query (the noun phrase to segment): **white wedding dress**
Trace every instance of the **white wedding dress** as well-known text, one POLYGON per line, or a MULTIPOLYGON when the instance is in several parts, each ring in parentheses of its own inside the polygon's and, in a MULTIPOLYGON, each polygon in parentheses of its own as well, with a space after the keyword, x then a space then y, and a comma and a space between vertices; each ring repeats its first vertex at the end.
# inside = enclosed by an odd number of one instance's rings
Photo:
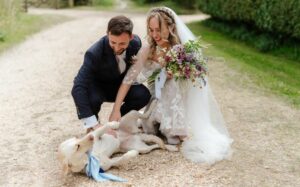
MULTIPOLYGON (((171 79, 166 81, 161 91, 161 97, 158 101, 157 106, 152 114, 160 124, 159 130, 165 135, 178 136, 187 136, 182 145, 181 151, 186 158, 194 162, 213 164, 217 161, 229 158, 231 155, 231 145, 233 141, 230 137, 226 127, 221 113, 210 89, 208 79, 206 85, 201 88, 193 86, 191 82, 187 81, 181 82, 171 79)), ((139 51, 137 61, 128 72, 123 81, 126 84, 134 84, 136 81, 140 83, 147 80, 148 77, 156 70, 162 68, 159 64, 148 60, 149 47, 145 46, 139 51)), ((177 31, 181 42, 184 43, 195 38, 193 34, 173 11, 169 9, 172 12, 175 19, 177 31)), ((154 89, 150 88, 153 95, 154 89)))
MULTIPOLYGON (((182 97, 182 92, 180 86, 174 79, 171 79, 166 81, 162 89, 161 94, 161 98, 157 100, 157 103, 155 108, 151 114, 150 118, 154 119, 156 122, 160 123, 159 127, 159 131, 167 137, 182 136, 187 136, 187 131, 186 118, 184 106, 184 100, 182 97)), ((135 65, 133 65, 124 78, 123 83, 128 84, 141 84, 147 81, 148 77, 152 75, 152 73, 158 69, 163 69, 159 63, 150 60, 140 61, 141 56, 148 56, 148 51, 147 47, 141 50, 138 60, 135 65)), ((151 95, 155 95, 155 89, 153 85, 151 86, 148 85, 151 95)))

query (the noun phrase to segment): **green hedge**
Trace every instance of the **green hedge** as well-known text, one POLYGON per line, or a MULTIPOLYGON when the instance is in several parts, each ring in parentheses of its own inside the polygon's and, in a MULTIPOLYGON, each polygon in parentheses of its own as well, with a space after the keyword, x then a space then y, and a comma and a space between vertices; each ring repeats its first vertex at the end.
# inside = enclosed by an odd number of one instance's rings
POLYGON ((300 0, 198 0, 198 5, 200 10, 211 15, 213 17, 227 21, 244 22, 251 25, 255 25, 259 29, 267 31, 276 34, 281 34, 286 35, 291 37, 300 38, 300 0))
POLYGON ((249 25, 241 23, 238 23, 220 20, 216 18, 212 18, 214 19, 209 19, 202 22, 203 25, 223 33, 227 36, 229 36, 233 38, 244 42, 248 45, 252 46, 263 52, 268 52, 276 56, 280 56, 284 57, 288 59, 295 60, 300 62, 300 39, 288 38, 268 32, 263 32, 256 29, 249 25))

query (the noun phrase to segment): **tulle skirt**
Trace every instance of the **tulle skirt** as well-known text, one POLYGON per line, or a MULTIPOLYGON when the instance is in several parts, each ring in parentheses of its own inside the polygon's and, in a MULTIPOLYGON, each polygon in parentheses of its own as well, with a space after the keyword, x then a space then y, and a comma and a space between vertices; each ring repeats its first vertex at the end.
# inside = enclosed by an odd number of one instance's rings
POLYGON ((208 83, 202 88, 196 87, 190 83, 187 83, 182 90, 185 90, 184 96, 186 116, 186 120, 188 128, 188 136, 183 143, 181 151, 186 158, 194 162, 213 164, 214 163, 221 160, 230 158, 231 154, 232 154, 231 145, 233 141, 230 137, 224 122, 223 117, 221 113, 217 103, 211 91, 208 83))

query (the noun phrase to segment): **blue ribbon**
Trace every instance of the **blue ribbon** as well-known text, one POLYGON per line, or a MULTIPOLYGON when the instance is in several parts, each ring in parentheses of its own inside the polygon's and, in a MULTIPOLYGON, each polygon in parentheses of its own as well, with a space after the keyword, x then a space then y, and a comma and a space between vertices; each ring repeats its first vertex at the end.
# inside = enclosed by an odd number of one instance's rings
POLYGON ((127 182, 127 180, 123 179, 108 173, 104 173, 104 170, 101 168, 100 167, 99 160, 95 157, 88 153, 89 162, 88 163, 86 167, 86 175, 91 178, 92 178, 98 182, 109 181, 123 182, 127 182))
POLYGON ((167 78, 167 74, 165 68, 162 68, 158 76, 156 77, 155 82, 155 96, 157 99, 161 99, 161 89, 163 88, 167 78))

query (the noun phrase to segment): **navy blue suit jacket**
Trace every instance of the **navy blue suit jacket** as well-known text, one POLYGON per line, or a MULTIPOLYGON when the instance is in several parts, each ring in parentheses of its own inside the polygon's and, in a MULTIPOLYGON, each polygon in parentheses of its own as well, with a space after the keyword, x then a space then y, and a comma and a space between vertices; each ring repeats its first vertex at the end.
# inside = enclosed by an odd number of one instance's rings
POLYGON ((87 117, 94 115, 93 114, 88 96, 89 85, 93 85, 101 88, 102 89, 109 89, 113 87, 120 86, 125 75, 131 65, 131 60, 132 56, 136 55, 141 47, 141 42, 140 38, 135 34, 134 37, 130 42, 128 47, 126 50, 126 56, 125 60, 126 64, 126 69, 124 73, 120 73, 119 69, 113 49, 110 47, 108 37, 106 36, 103 37, 89 48, 86 52, 84 56, 84 61, 74 81, 74 85, 72 90, 72 94, 75 102, 79 119, 87 117))

